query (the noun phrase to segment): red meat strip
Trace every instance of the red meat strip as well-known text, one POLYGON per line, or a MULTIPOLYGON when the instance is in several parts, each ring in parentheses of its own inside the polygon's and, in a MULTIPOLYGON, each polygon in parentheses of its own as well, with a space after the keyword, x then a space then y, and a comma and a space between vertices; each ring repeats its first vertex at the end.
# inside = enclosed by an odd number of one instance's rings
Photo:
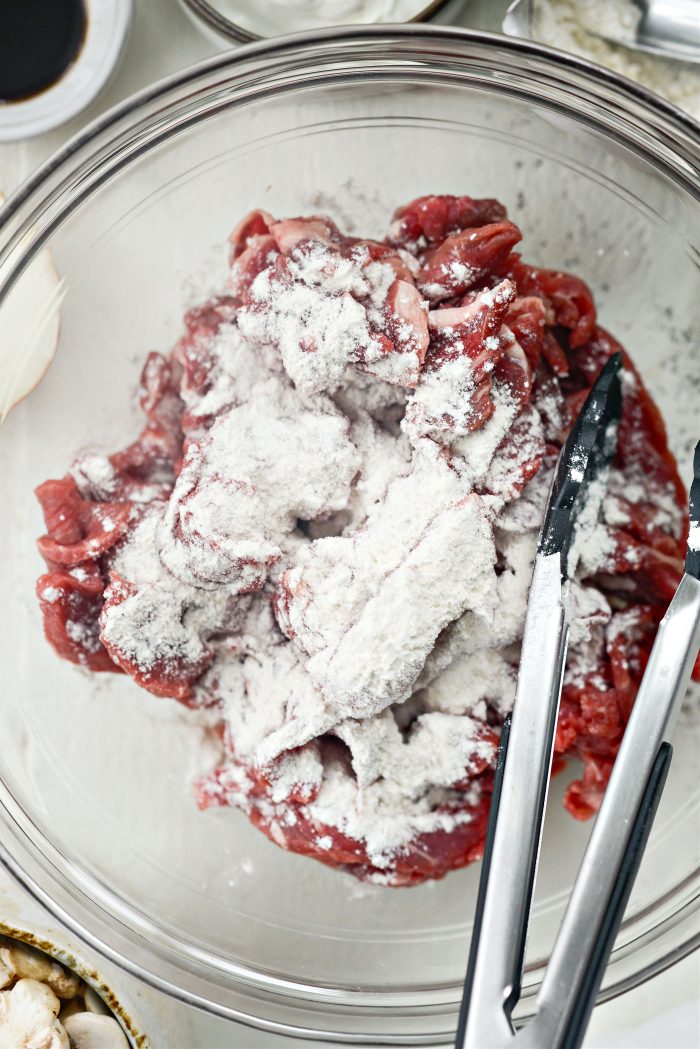
POLYGON ((119 672, 120 668, 115 664, 99 640, 99 616, 102 605, 103 582, 94 562, 86 562, 71 569, 54 570, 39 578, 36 589, 43 618, 45 636, 60 657, 96 672, 108 671, 119 672))
POLYGON ((529 384, 529 369, 521 351, 517 354, 512 335, 503 326, 503 320, 515 297, 515 288, 511 281, 501 281, 495 288, 478 293, 468 305, 430 311, 429 318, 431 344, 417 390, 406 411, 405 425, 412 438, 426 436, 448 441, 480 428, 493 414, 494 404, 490 395, 493 375, 505 353, 509 355, 511 362, 503 366, 502 375, 520 391, 529 384))
POLYGON ((111 659, 134 679, 139 685, 155 695, 187 701, 191 693, 192 686, 211 662, 212 651, 197 633, 188 629, 184 621, 186 605, 156 588, 147 586, 140 588, 113 572, 102 609, 100 638, 111 659), (173 602, 173 614, 168 620, 169 633, 155 637, 151 625, 158 621, 158 609, 169 597, 173 602), (120 630, 123 622, 126 630, 120 630))
POLYGON ((506 216, 506 208, 495 199, 476 199, 466 196, 439 195, 420 197, 397 209, 394 213, 387 238, 390 244, 410 250, 443 241, 450 234, 504 220, 506 216))
POLYGON ((427 250, 421 257, 421 269, 417 282, 419 288, 433 304, 464 293, 498 272, 514 247, 522 238, 521 231, 511 221, 503 221, 468 230, 449 236, 438 246, 427 250))
POLYGON ((524 297, 535 296, 541 298, 545 306, 552 309, 557 323, 569 331, 568 341, 571 348, 582 346, 593 336, 596 323, 596 310, 590 289, 580 278, 558 271, 543 269, 526 264, 515 255, 500 271, 516 283, 519 295, 524 297))
POLYGON ((48 563, 71 567, 88 560, 95 560, 114 546, 127 532, 132 516, 132 507, 127 503, 96 503, 85 499, 80 495, 74 478, 68 474, 64 479, 46 481, 35 490, 43 511, 48 532, 38 540, 39 551, 48 563))

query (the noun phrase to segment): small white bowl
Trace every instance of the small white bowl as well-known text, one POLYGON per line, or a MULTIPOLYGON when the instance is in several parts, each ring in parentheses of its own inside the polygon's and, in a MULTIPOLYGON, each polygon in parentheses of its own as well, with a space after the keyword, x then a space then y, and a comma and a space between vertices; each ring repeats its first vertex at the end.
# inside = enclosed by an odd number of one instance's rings
POLYGON ((270 5, 264 0, 226 0, 180 0, 182 7, 196 26, 215 44, 247 43, 276 36, 298 32, 337 28, 347 25, 378 24, 450 20, 463 5, 464 0, 417 0, 412 4, 395 2, 388 17, 362 16, 360 11, 352 12, 347 3, 338 3, 338 16, 314 14, 310 4, 305 5, 306 10, 290 10, 287 18, 280 5, 270 5))
POLYGON ((126 42, 132 17, 133 0, 85 0, 87 23, 84 43, 74 62, 56 82, 45 90, 27 99, 0 105, 0 142, 24 139, 40 134, 68 121, 91 103, 106 85, 119 62, 126 42))

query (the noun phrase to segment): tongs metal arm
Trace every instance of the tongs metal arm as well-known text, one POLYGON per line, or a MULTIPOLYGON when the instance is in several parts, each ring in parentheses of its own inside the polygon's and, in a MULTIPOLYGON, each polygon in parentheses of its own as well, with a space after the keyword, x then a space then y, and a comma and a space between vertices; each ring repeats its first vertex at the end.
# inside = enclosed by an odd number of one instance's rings
POLYGON ((571 542, 582 499, 592 478, 610 461, 614 448, 614 419, 619 416, 619 356, 606 363, 561 453, 538 548, 530 594, 512 722, 504 724, 496 772, 471 951, 457 1041, 458 1049, 579 1049, 647 841, 672 756, 669 737, 700 646, 700 443, 696 451, 690 501, 691 534, 685 573, 658 632, 594 827, 543 979, 534 1019, 516 1033, 510 1017, 519 995, 526 936, 540 844, 568 636, 568 583, 571 542))
POLYGON ((646 843, 672 756, 670 739, 700 644, 700 442, 695 449, 694 473, 689 502, 691 528, 684 575, 660 625, 611 776, 542 983, 535 1020, 518 1035, 517 1042, 527 1048, 573 1049, 580 1046, 646 843))
POLYGON ((502 735, 497 782, 492 799, 487 840, 473 941, 480 946, 471 953, 460 1028, 463 1045, 483 1049, 499 1049, 513 1040, 510 1012, 519 997, 526 933, 551 770, 552 753, 568 630, 561 595, 561 560, 557 553, 536 560, 532 587, 544 600, 529 603, 513 715, 502 735), (489 879, 490 869, 509 873, 505 878, 489 879), (479 1002, 479 1008, 466 1015, 466 1001, 479 1002), (542 695, 543 684, 554 689, 556 694, 542 695), (532 703, 532 697, 540 697, 540 702, 532 703))
POLYGON ((457 1041, 465 1049, 504 1049, 515 1040, 510 1014, 519 997, 525 944, 549 783, 568 636, 568 591, 569 559, 575 523, 586 489, 595 475, 607 466, 614 450, 616 426, 620 411, 619 354, 606 363, 574 426, 559 459, 538 544, 526 618, 512 721, 503 733, 491 807, 471 951, 457 1041))
POLYGON ((514 1045, 536 1049, 573 1049, 580 1046, 646 842, 672 755, 669 737, 700 646, 700 582, 686 573, 659 628, 652 652, 563 920, 542 982, 535 1019, 519 1032, 514 1045))

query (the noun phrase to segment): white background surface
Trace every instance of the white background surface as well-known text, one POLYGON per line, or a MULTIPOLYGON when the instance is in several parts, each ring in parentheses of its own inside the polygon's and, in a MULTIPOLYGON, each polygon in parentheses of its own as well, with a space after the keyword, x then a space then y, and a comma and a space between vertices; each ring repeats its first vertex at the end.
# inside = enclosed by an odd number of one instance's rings
MULTIPOLYGON (((41 161, 92 118, 126 96, 170 72, 215 53, 218 48, 194 28, 175 0, 137 0, 132 34, 123 63, 105 93, 86 112, 62 128, 29 141, 0 146, 0 187, 8 194, 41 161)), ((586 1039, 586 1049, 700 1049, 700 956, 698 952, 640 988, 596 1010, 586 1039)), ((176 1003, 164 1010, 160 1002, 159 1014, 167 1013, 168 1040, 153 1049, 281 1049, 285 1046, 311 1046, 315 1043, 278 1038, 224 1021, 207 1017, 176 1003)), ((467 3, 458 23, 484 29, 497 29, 506 6, 505 0, 473 0, 467 3)), ((0 899, 7 891, 19 893, 0 876, 0 899)), ((138 990, 143 998, 156 995, 145 987, 138 990)), ((133 985, 133 979, 123 976, 124 984, 133 985)))

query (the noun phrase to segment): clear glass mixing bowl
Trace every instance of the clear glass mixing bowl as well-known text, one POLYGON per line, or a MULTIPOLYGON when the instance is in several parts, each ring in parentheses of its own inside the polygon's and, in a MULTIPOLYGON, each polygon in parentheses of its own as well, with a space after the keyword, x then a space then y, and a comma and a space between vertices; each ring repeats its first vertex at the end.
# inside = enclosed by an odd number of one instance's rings
MULTIPOLYGON (((215 58, 134 98, 69 144, 14 197, 0 221, 0 299, 13 296, 29 260, 47 243, 64 283, 60 342, 55 362, 32 394, 10 414, 0 434, 2 561, 0 838, 3 861, 31 891, 91 943, 152 983, 188 1002, 271 1029, 362 1043, 415 1044, 448 1040, 455 1026, 479 867, 409 891, 372 888, 272 845, 233 810, 196 811, 189 782, 213 761, 213 746, 196 715, 139 691, 126 677, 93 676, 57 659, 43 639, 33 589, 42 565, 33 544, 43 525, 31 488, 46 477, 62 475, 73 454, 91 443, 114 449, 136 430, 134 391, 141 360, 151 348, 168 349, 180 330, 182 310, 224 279, 226 235, 239 216, 256 204, 282 215, 330 209, 347 228, 379 233, 396 203, 430 191, 500 197, 522 227, 527 258, 580 272, 595 289, 602 319, 630 348, 670 422, 672 443, 685 471, 700 387, 699 314, 700 187, 698 127, 677 111, 614 75, 538 46, 493 36, 408 27, 299 37, 215 58)), ((697 705, 691 701, 680 725, 670 782, 604 985, 606 998, 639 983, 691 950, 698 943, 700 751, 697 705)), ((559 804, 566 776, 554 781, 520 1014, 531 1012, 542 969, 588 829, 564 815, 559 804)))

